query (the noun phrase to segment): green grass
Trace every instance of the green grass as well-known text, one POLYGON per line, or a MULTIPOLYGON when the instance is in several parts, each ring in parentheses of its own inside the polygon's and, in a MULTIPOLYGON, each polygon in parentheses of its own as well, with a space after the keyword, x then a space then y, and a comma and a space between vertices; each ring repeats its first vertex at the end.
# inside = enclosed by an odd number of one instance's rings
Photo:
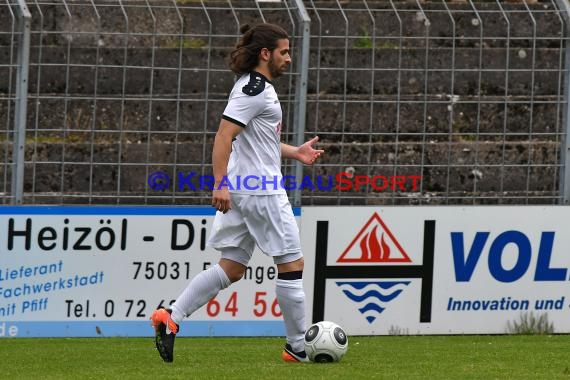
POLYGON ((0 339, 0 375, 4 379, 212 379, 403 379, 570 379, 570 335, 507 335, 502 336, 399 336, 349 337, 349 351, 340 363, 326 364, 293 364, 281 362, 280 356, 283 340, 279 338, 177 338, 175 350, 175 361, 171 364, 162 363, 154 348, 152 338, 102 338, 34 339, 30 338, 0 339))

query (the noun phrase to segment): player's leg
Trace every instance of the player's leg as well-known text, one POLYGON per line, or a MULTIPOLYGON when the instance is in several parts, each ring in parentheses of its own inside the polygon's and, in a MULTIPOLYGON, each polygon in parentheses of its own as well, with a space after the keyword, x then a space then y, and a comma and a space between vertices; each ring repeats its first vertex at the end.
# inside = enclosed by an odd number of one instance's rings
POLYGON ((189 316, 204 305, 218 294, 220 290, 227 288, 231 283, 231 281, 226 273, 223 266, 219 263, 201 272, 194 277, 176 300, 171 306, 172 312, 172 319, 175 323, 179 324, 185 317, 189 316))
POLYGON ((180 323, 185 317, 189 316, 204 305, 232 283, 242 278, 245 272, 246 266, 237 260, 251 257, 242 248, 224 248, 222 252, 222 257, 219 263, 201 272, 193 278, 169 309, 162 308, 155 311, 151 318, 156 330, 156 336, 155 343, 160 355, 165 362, 173 362, 174 337, 178 332, 180 323))
POLYGON ((173 362, 173 356, 174 340, 182 320, 203 306, 223 289, 227 288, 230 284, 242 278, 254 247, 253 239, 249 234, 238 210, 233 208, 230 213, 224 214, 218 213, 215 218, 209 243, 222 252, 219 263, 201 272, 193 278, 169 309, 162 308, 155 311, 150 319, 155 329, 155 343, 160 355, 165 362, 173 362))
POLYGON ((189 316, 204 305, 218 294, 223 289, 227 288, 230 284, 240 280, 243 276, 248 263, 251 257, 250 253, 239 247, 227 247, 221 249, 221 257, 219 263, 197 274, 171 306, 172 313, 171 317, 174 323, 179 324, 185 317, 189 316))
POLYGON ((160 355, 165 362, 173 362, 174 337, 178 332, 180 323, 184 317, 190 315, 205 304, 221 290, 229 286, 231 282, 221 264, 217 264, 201 272, 193 278, 173 304, 167 309, 162 308, 155 310, 151 318, 152 324, 155 328, 156 332, 155 337, 155 343, 160 355))
POLYGON ((278 270, 278 277, 276 283, 276 294, 284 319, 286 330, 286 345, 282 357, 289 361, 308 361, 304 351, 305 313, 305 296, 302 281, 304 262, 300 244, 299 230, 290 204, 286 195, 269 195, 265 196, 252 196, 243 199, 242 210, 245 216, 244 220, 251 234, 262 251, 273 258, 278 270))
POLYGON ((305 294, 303 289, 302 278, 304 263, 301 252, 294 254, 288 254, 281 256, 273 257, 278 269, 278 277, 276 281, 276 295, 282 312, 286 330, 286 344, 282 356, 283 360, 293 362, 305 362, 309 361, 305 352, 304 344, 305 322, 305 294))

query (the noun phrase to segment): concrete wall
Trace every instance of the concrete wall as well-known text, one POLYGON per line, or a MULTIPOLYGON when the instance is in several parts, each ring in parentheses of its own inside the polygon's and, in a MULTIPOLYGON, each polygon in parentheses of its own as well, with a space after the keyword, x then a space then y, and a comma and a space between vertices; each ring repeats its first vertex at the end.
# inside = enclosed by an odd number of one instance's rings
MULTIPOLYGON (((307 112, 307 137, 320 134, 327 154, 318 167, 306 170, 307 174, 333 173, 351 166, 359 173, 422 174, 421 194, 343 194, 335 199, 308 193, 305 203, 411 204, 424 203, 550 203, 558 197, 559 156, 562 127, 564 64, 564 25, 549 1, 530 4, 531 14, 521 2, 502 2, 505 14, 495 2, 475 2, 477 13, 466 2, 449 2, 450 14, 440 2, 423 2, 421 11, 415 2, 397 2, 398 16, 387 1, 367 1, 371 14, 358 2, 342 2, 342 13, 333 2, 305 2, 312 20, 307 112)), ((72 4, 69 15, 62 6, 30 7, 34 18, 30 67, 26 191, 57 195, 44 201, 58 201, 57 193, 76 193, 81 204, 83 193, 133 195, 135 204, 147 192, 145 175, 159 167, 173 171, 187 167, 209 171, 211 145, 233 78, 225 63, 236 38, 238 26, 226 2, 208 1, 210 22, 193 2, 180 1, 178 11, 168 2, 153 2, 153 14, 141 3, 130 2, 125 14, 118 6, 106 7, 96 0, 100 18, 89 6, 72 4)), ((13 34, 0 32, 0 93, 15 96, 13 34)), ((277 84, 289 119, 294 99, 295 82, 282 77, 277 84)), ((263 12, 266 19, 294 30, 290 13, 278 6, 263 12)), ((260 21, 250 2, 232 1, 241 22, 260 21)), ((8 100, 0 101, 0 119, 10 131, 13 104, 8 100)), ((9 31, 14 21, 7 12, 0 12, 2 31, 9 31)), ((10 132, 0 148, 0 156, 10 155, 10 132)), ((207 203, 201 195, 194 194, 182 202, 207 203)), ((301 42, 292 32, 292 44, 301 42)), ((294 137, 290 128, 284 138, 294 137)))

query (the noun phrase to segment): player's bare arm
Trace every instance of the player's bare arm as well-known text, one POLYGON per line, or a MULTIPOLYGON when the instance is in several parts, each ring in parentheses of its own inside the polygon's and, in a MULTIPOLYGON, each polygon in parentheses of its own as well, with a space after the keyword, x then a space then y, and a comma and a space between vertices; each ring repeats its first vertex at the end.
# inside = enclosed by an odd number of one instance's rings
POLYGON ((242 127, 224 119, 220 122, 219 128, 215 137, 212 156, 214 181, 214 186, 211 205, 221 212, 225 213, 231 209, 230 194, 227 186, 223 186, 218 191, 218 186, 227 175, 227 170, 233 139, 242 131, 242 127))
POLYGON ((324 155, 324 150, 316 149, 313 148, 313 145, 317 143, 320 137, 316 136, 314 138, 297 147, 292 146, 287 144, 281 143, 281 149, 282 157, 288 159, 295 159, 307 165, 312 165, 323 153, 324 155))

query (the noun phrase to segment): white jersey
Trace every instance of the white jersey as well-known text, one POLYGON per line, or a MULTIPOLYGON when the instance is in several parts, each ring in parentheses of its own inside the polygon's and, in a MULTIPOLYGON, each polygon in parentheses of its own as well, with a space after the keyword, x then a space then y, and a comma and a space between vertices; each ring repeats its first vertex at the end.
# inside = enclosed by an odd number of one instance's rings
POLYGON ((230 94, 228 103, 223 113, 223 118, 243 127, 243 131, 238 135, 232 145, 232 150, 228 166, 228 182, 220 184, 228 186, 230 192, 254 195, 287 194, 282 184, 281 161, 281 143, 280 138, 282 123, 282 111, 277 94, 272 83, 262 75, 256 72, 241 76, 236 82, 230 94))

